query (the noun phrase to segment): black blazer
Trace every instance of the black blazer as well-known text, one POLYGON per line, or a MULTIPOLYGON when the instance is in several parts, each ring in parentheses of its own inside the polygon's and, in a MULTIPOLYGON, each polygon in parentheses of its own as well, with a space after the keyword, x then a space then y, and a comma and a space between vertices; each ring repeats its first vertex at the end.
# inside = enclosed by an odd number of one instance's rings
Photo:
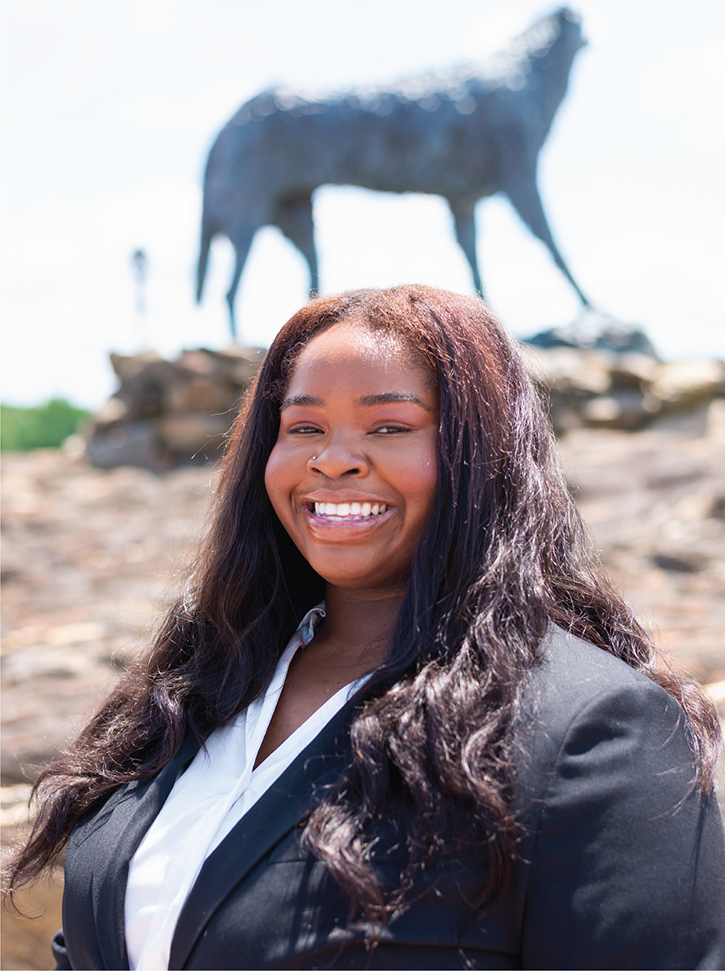
MULTIPOLYGON (((692 757, 679 707, 661 688, 605 652, 555 628, 545 646, 545 658, 525 691, 525 712, 516 729, 516 803, 522 834, 511 886, 502 898, 475 916, 466 904, 484 879, 480 862, 440 864, 419 878, 411 908, 387 927, 377 948, 366 951, 362 932, 347 930, 347 903, 324 866, 300 846, 300 821, 325 784, 335 780, 348 761, 351 704, 342 710, 245 816, 207 860, 182 910, 172 943, 170 968, 214 969, 309 968, 537 968, 722 968, 725 955, 725 851, 721 819, 713 797, 704 798, 692 788, 692 757)), ((196 753, 191 740, 154 780, 123 785, 100 809, 78 823, 68 844, 62 932, 53 943, 59 968, 128 969, 123 927, 124 899, 129 861, 170 791, 178 772, 196 753)), ((404 857, 395 819, 381 824, 375 862, 385 884, 396 885, 404 857)))

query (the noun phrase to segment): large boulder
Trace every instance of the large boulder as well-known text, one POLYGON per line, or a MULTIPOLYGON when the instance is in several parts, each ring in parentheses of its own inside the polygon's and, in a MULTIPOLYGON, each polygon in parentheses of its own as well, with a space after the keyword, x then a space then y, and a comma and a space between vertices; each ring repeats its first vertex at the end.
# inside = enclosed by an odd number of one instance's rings
POLYGON ((725 363, 713 360, 662 362, 652 355, 630 352, 623 353, 562 345, 549 348, 523 343, 522 350, 529 372, 548 398, 551 418, 555 431, 560 435, 578 426, 629 429, 642 428, 667 415, 690 412, 725 394, 725 363))
POLYGON ((661 409, 668 412, 696 406, 717 396, 725 395, 725 363, 714 360, 684 360, 663 365, 658 369, 651 386, 650 392, 656 399, 661 409))
POLYGON ((120 387, 96 414, 88 433, 87 454, 93 465, 108 468, 124 465, 135 465, 159 471, 184 464, 199 464, 217 458, 230 428, 240 399, 255 376, 264 355, 262 348, 245 348, 236 345, 221 352, 203 348, 186 350, 174 361, 165 360, 152 351, 133 356, 111 355, 111 364, 120 381, 120 387))
MULTIPOLYGON (((159 471, 186 464, 200 464, 218 459, 241 398, 255 377, 264 355, 263 349, 234 346, 221 352, 202 348, 184 350, 175 361, 164 360, 153 351, 130 357, 113 354, 110 359, 119 380, 119 388, 97 413, 89 431, 86 446, 89 459, 95 466, 109 468, 129 464, 159 471)), ((659 420, 689 421, 691 416, 725 394, 725 364, 712 360, 664 362, 648 352, 556 344, 546 347, 526 342, 520 345, 528 370, 547 399, 554 431, 560 436, 577 427, 639 429, 659 420)))

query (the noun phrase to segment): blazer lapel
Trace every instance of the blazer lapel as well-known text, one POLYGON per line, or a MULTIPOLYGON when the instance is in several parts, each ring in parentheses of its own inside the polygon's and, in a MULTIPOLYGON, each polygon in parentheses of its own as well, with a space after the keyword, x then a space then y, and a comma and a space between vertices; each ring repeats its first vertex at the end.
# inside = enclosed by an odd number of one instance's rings
POLYGON ((183 968, 191 952, 211 917, 226 898, 264 856, 299 823, 300 819, 312 808, 322 787, 336 781, 350 760, 349 727, 355 705, 354 697, 338 713, 239 822, 205 862, 180 914, 171 947, 169 969, 183 968))
POLYGON ((177 754, 155 778, 129 783, 108 823, 104 838, 111 849, 103 857, 109 862, 102 872, 95 871, 93 882, 93 904, 105 969, 127 969, 129 965, 125 942, 124 909, 129 863, 149 827, 159 812, 170 792, 181 766, 193 757, 199 747, 196 738, 192 736, 186 740, 177 754))

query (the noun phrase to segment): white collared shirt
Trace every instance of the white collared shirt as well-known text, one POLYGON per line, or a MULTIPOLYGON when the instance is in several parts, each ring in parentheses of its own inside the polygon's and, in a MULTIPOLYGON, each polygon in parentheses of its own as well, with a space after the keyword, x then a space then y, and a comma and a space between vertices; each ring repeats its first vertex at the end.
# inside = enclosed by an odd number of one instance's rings
POLYGON ((298 648, 311 642, 316 624, 325 616, 323 603, 308 612, 280 658, 272 680, 263 697, 258 698, 230 724, 215 730, 178 780, 131 860, 125 898, 125 935, 131 971, 156 971, 168 968, 171 943, 181 909, 205 861, 231 830, 367 679, 368 675, 340 689, 255 769, 254 764, 274 712, 291 660, 298 648))

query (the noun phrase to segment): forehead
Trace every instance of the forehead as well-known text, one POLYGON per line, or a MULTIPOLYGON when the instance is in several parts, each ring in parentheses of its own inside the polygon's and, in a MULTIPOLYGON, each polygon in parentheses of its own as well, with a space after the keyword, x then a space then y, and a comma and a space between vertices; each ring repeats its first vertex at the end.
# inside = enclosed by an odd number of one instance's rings
POLYGON ((312 338, 301 352, 295 364, 288 387, 288 392, 296 385, 316 380, 357 384, 368 382, 382 383, 407 378, 416 382, 432 386, 434 382, 431 372, 408 342, 398 334, 372 328, 363 321, 350 320, 339 323, 312 338))

